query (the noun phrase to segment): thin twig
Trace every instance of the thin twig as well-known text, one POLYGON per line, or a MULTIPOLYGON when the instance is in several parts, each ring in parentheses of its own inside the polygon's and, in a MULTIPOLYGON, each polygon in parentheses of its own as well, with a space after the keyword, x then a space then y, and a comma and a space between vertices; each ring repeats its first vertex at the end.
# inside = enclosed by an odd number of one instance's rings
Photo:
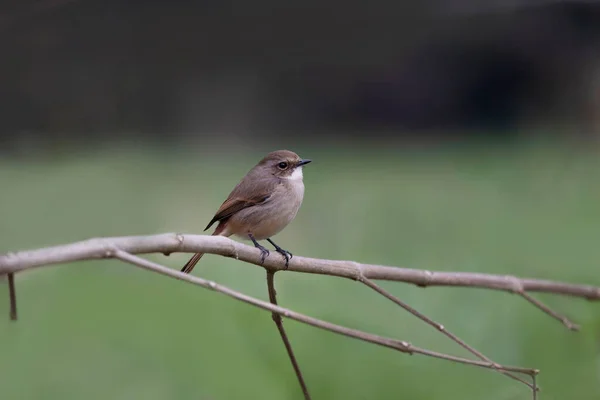
POLYGON ((519 292, 519 295, 547 314, 561 322, 570 330, 575 331, 579 331, 580 329, 579 325, 576 324, 569 320, 567 317, 560 314, 551 309, 546 305, 542 302, 534 298, 526 292, 522 291, 523 292, 519 292))
MULTIPOLYGON (((272 318, 278 329, 287 351, 289 357, 306 400, 310 400, 311 398, 306 384, 290 343, 283 325, 282 319, 280 314, 273 312, 272 314, 272 318)), ((274 271, 267 271, 267 282, 269 297, 271 304, 277 305, 276 294, 274 283, 274 271)))
MULTIPOLYGON (((442 325, 434 321, 398 298, 367 278, 360 278, 360 282, 364 284, 401 307, 410 313, 436 329, 456 343, 480 359, 498 366, 498 364, 490 359, 482 353, 469 345, 442 325)), ((498 370, 502 373, 513 379, 525 384, 533 390, 533 385, 520 377, 506 371, 498 370)))
POLYGON ((14 273, 9 273, 7 274, 8 280, 9 295, 10 303, 10 320, 15 321, 17 320, 17 313, 16 292, 14 280, 14 273))
POLYGON ((396 350, 408 354, 419 354, 431 357, 463 364, 495 370, 499 370, 521 373, 531 376, 539 372, 535 369, 513 366, 502 365, 498 367, 491 363, 483 361, 471 360, 460 357, 428 350, 413 345, 408 342, 381 336, 335 324, 305 315, 249 296, 208 280, 174 270, 116 248, 109 249, 104 248, 103 258, 115 258, 133 265, 167 276, 203 287, 271 312, 274 312, 284 317, 335 333, 396 350))

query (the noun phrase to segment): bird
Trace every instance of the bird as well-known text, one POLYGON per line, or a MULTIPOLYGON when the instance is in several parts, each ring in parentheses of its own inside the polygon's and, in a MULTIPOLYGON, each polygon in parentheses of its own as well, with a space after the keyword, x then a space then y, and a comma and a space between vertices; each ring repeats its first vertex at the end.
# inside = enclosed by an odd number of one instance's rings
MULTIPOLYGON (((296 153, 288 150, 277 150, 268 154, 255 165, 234 188, 210 221, 204 230, 208 230, 214 223, 219 223, 211 235, 229 237, 234 235, 243 239, 249 239, 261 252, 261 264, 271 252, 257 241, 266 239, 284 258, 286 269, 293 254, 285 250, 272 241, 271 237, 283 230, 296 216, 304 198, 303 167, 313 160, 300 158, 296 153)), ((204 253, 195 253, 180 271, 189 274, 201 258, 204 253)))

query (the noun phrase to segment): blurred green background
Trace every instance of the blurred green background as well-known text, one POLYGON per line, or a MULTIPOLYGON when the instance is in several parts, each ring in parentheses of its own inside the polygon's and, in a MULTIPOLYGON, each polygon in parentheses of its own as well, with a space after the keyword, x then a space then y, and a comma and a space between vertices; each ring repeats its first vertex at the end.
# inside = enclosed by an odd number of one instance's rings
MULTIPOLYGON (((0 252, 54 245, 100 236, 145 235, 168 232, 200 233, 234 185, 265 153, 285 147, 315 161, 305 169, 306 197, 296 220, 275 241, 297 255, 434 270, 485 272, 599 285, 600 256, 600 2, 533 0, 506 2, 479 0, 414 2, 315 0, 209 2, 177 0, 21 0, 0 3, 0 252)), ((0 276, 0 399, 295 400, 303 397, 270 314, 197 287, 155 275, 115 261, 92 261, 33 270, 16 275, 20 321, 9 323, 7 284, 0 276)), ((541 400, 600 399, 600 303, 549 295, 535 296, 583 326, 576 334, 514 295, 486 290, 459 288, 420 288, 384 281, 381 286, 437 321, 499 363, 540 368, 541 400)), ((284 322, 314 399, 507 400, 532 398, 528 388, 492 371, 403 354, 288 321, 284 322)), ((275 279, 281 305, 332 322, 412 342, 416 346, 468 357, 456 344, 367 288, 348 280, 283 272, 275 279)), ((260 268, 208 254, 193 273, 262 299, 267 299, 265 272, 260 268)), ((189 254, 151 255, 151 259, 180 270, 189 254)))
MULTIPOLYGON (((99 236, 141 235, 168 232, 200 233, 235 183, 268 151, 286 146, 315 161, 305 169, 306 197, 298 217, 275 241, 298 255, 436 270, 485 272, 599 285, 600 165, 597 148, 535 142, 499 146, 487 144, 457 146, 309 145, 282 138, 279 142, 250 148, 196 153, 195 149, 164 151, 160 147, 125 146, 25 161, 6 159, 0 161, 0 252, 54 245, 99 236)), ((0 388, 5 399, 301 399, 301 393, 277 331, 268 313, 200 288, 107 259, 39 269, 16 275, 20 321, 9 323, 6 281, 0 283, 0 304, 4 305, 5 317, 0 319, 0 388)), ((576 334, 514 295, 484 290, 456 288, 421 288, 385 281, 381 286, 442 324, 498 363, 540 368, 541 399, 596 399, 600 397, 600 304, 557 296, 536 296, 581 324, 582 330, 576 334)), ((530 399, 528 388, 491 371, 418 356, 410 356, 315 329, 289 320, 284 322, 314 399, 530 399)), ((281 305, 321 319, 408 341, 418 346, 459 355, 468 355, 447 339, 375 293, 355 282, 328 277, 282 272, 275 277, 281 305)), ((193 273, 253 296, 268 300, 263 269, 217 256, 207 255, 193 273)), ((179 270, 190 255, 150 256, 154 260, 179 270)))

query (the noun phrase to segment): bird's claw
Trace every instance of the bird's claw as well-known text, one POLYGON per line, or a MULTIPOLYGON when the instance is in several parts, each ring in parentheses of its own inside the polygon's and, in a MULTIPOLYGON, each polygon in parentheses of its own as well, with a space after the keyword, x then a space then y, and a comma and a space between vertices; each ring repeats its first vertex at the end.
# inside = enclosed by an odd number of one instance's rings
POLYGON ((285 258, 285 264, 286 270, 289 265, 289 261, 293 256, 293 254, 288 251, 281 248, 278 248, 275 250, 285 258))
POLYGON ((264 264, 265 259, 269 256, 270 252, 265 248, 261 246, 259 249, 261 252, 261 264, 264 264))

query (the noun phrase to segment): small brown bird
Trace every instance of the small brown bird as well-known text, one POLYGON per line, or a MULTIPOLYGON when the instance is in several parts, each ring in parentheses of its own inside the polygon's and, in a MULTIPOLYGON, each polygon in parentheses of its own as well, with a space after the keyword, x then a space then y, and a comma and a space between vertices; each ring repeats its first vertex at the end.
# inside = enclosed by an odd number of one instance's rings
MULTIPOLYGON (((296 153, 286 150, 280 150, 269 153, 254 167, 248 173, 233 190, 208 224, 205 231, 211 227, 215 222, 219 223, 212 235, 228 236, 235 235, 244 239, 250 239, 256 247, 261 250, 261 263, 269 255, 269 251, 257 242, 265 239, 274 246, 276 251, 284 256, 286 267, 293 254, 278 246, 270 238, 286 227, 295 217, 302 203, 304 194, 303 173, 303 166, 312 161, 308 159, 301 159, 296 153)), ((181 271, 187 273, 191 272, 204 253, 196 253, 184 266, 181 271)))

